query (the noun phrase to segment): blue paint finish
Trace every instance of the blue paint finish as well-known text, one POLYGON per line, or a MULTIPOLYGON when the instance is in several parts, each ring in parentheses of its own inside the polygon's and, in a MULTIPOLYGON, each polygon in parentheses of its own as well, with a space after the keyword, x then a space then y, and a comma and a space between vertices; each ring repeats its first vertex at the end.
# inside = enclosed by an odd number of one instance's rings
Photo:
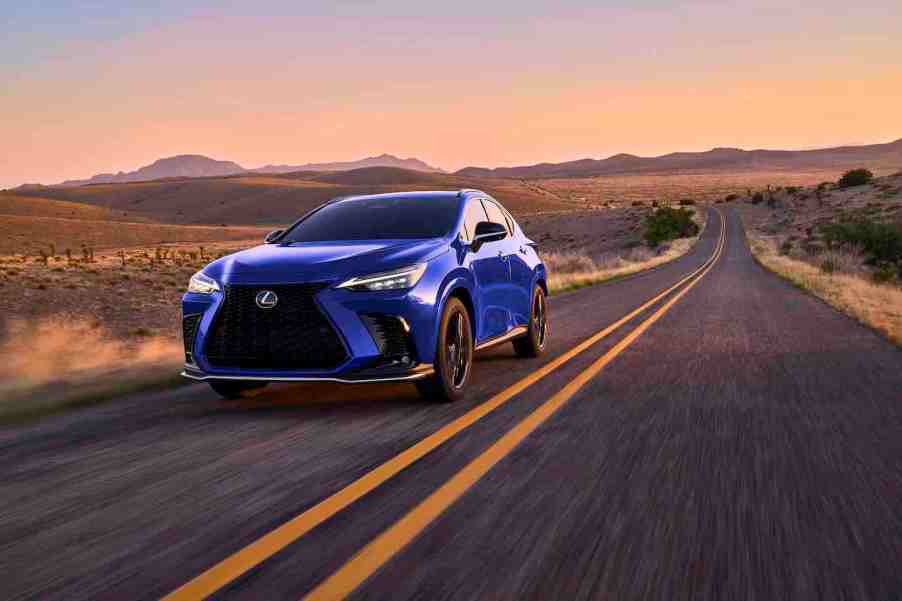
POLYGON ((515 223, 512 234, 502 240, 486 243, 475 249, 462 219, 468 203, 491 198, 479 191, 409 193, 385 195, 395 197, 408 195, 428 201, 433 197, 452 195, 460 199, 456 226, 444 237, 428 239, 364 240, 262 245, 221 258, 205 267, 202 271, 221 285, 268 285, 321 282, 329 285, 314 296, 318 307, 335 329, 347 351, 348 360, 329 371, 214 368, 206 360, 204 346, 223 300, 223 293, 203 294, 185 293, 182 303, 183 315, 203 314, 194 348, 195 370, 209 376, 272 378, 287 377, 353 377, 355 372, 371 367, 381 359, 379 349, 361 318, 362 314, 380 314, 403 318, 410 327, 410 338, 418 365, 434 363, 441 311, 450 296, 460 295, 470 299, 474 313, 471 317, 477 344, 528 323, 532 291, 545 277, 545 270, 530 241, 515 223), (380 291, 360 291, 336 287, 352 277, 393 270, 425 262, 426 270, 416 285, 409 289, 380 291))

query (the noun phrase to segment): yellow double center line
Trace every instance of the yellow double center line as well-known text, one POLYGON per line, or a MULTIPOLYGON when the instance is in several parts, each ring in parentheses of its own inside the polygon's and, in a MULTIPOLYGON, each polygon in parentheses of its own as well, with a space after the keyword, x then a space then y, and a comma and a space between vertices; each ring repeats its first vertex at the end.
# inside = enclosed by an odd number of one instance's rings
POLYGON ((721 229, 715 252, 706 263, 644 304, 555 359, 319 503, 220 562, 163 598, 167 601, 180 601, 206 598, 292 543, 317 526, 367 494, 527 388, 598 342, 693 278, 698 277, 569 384, 402 519, 382 534, 307 596, 311 599, 333 599, 343 597, 352 591, 380 566, 403 547, 541 423, 560 408, 568 399, 662 315, 709 271, 721 254, 725 238, 725 221, 719 211, 721 229))
POLYGON ((305 601, 331 600, 344 598, 402 549, 467 491, 495 465, 510 453, 531 433, 566 404, 578 391, 658 320, 712 269, 723 250, 725 238, 724 223, 715 254, 701 274, 569 383, 427 498, 364 548, 341 568, 307 595, 305 601))

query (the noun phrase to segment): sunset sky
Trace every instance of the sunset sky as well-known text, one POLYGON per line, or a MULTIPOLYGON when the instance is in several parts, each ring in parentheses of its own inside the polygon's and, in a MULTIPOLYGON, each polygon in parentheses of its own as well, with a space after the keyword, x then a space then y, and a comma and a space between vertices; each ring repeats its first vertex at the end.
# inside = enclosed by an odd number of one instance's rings
POLYGON ((105 171, 131 170, 169 154, 198 153, 252 167, 265 164, 356 159, 385 152, 416 157, 446 169, 605 157, 619 151, 651 156, 677 150, 705 150, 715 146, 798 148, 890 141, 902 137, 902 3, 898 0, 764 2, 584 1, 317 1, 220 3, 164 0, 151 9, 107 0, 86 2, 5 2, 1 8, 0 69, 4 89, 0 97, 0 188, 28 182, 52 183, 105 171))

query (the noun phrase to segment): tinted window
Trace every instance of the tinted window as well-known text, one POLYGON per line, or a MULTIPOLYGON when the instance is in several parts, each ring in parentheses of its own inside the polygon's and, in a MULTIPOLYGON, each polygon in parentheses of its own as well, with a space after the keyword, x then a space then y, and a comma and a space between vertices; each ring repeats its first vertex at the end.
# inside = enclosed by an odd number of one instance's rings
POLYGON ((512 234, 516 231, 516 223, 514 219, 510 213, 505 209, 503 209, 504 214, 509 226, 509 228, 512 234))
POLYGON ((283 239, 285 243, 349 240, 398 239, 433 238, 447 235, 455 225, 460 201, 456 196, 430 198, 402 197, 351 199, 330 204, 318 210, 291 229, 283 239))
POLYGON ((480 202, 478 200, 470 202, 467 208, 464 218, 463 231, 464 238, 468 241, 472 241, 475 234, 475 229, 477 224, 482 221, 487 221, 488 219, 480 202))
POLYGON ((508 233, 511 233, 510 226, 501 209, 493 202, 484 200, 483 202, 490 221, 503 225, 508 231, 508 233))

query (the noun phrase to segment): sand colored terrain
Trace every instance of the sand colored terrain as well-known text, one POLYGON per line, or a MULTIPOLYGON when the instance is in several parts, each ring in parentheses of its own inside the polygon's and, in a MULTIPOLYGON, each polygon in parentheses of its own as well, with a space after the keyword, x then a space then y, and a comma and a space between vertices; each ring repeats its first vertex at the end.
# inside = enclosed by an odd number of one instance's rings
POLYGON ((115 211, 103 207, 90 205, 80 202, 68 201, 42 197, 0 192, 0 215, 14 215, 26 217, 50 217, 72 219, 110 221, 124 221, 141 222, 149 220, 136 215, 129 216, 127 212, 115 211))
POLYGON ((634 203, 669 202, 690 198, 699 201, 713 201, 721 199, 730 194, 746 195, 749 190, 759 190, 767 187, 804 186, 816 185, 825 181, 834 182, 843 174, 842 170, 831 169, 796 172, 769 171, 734 173, 604 176, 589 178, 579 178, 536 180, 531 182, 533 186, 542 188, 563 201, 590 206, 616 207, 629 206, 634 203))

